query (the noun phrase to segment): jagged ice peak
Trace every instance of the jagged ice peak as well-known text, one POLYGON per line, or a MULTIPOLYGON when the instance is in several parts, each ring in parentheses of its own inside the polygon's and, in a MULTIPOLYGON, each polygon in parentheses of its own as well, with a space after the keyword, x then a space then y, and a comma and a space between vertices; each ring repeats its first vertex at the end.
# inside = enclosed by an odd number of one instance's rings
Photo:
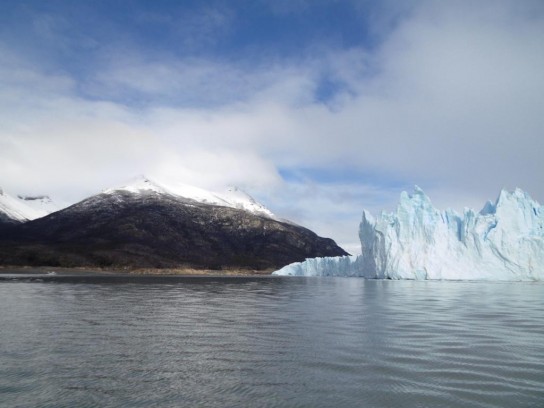
POLYGON ((462 216, 450 209, 441 212, 433 206, 430 198, 417 186, 413 194, 403 192, 396 211, 388 213, 384 212, 376 219, 368 212, 364 210, 359 229, 362 253, 359 257, 315 259, 283 268, 276 274, 358 276, 370 278, 397 279, 497 280, 542 280, 544 276, 544 211, 541 205, 520 188, 510 192, 503 189, 494 203, 489 200, 479 212, 466 208, 462 216))

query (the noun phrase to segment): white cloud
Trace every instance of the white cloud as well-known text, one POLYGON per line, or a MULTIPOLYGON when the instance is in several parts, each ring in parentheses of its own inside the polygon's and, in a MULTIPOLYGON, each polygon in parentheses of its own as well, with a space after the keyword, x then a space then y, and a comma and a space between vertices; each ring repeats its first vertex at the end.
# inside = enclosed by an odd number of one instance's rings
POLYGON ((302 179, 278 185, 274 188, 257 192, 273 211, 288 219, 295 220, 302 225, 307 227, 322 236, 333 236, 342 246, 345 250, 353 254, 360 253, 360 244, 358 236, 358 225, 361 219, 362 209, 365 208, 377 214, 383 209, 392 210, 391 203, 398 199, 398 192, 393 190, 377 186, 371 181, 362 180, 355 182, 331 182, 325 183, 302 179))
POLYGON ((1 46, 0 85, 0 185, 15 192, 52 192, 70 199, 80 198, 139 173, 148 173, 158 178, 176 178, 208 188, 233 183, 248 187, 279 213, 351 246, 356 242, 357 224, 363 207, 392 209, 400 191, 381 182, 390 177, 403 185, 420 184, 440 207, 481 206, 485 198, 494 198, 500 188, 520 186, 543 202, 544 102, 544 19, 537 3, 502 2, 477 3, 422 2, 401 20, 379 48, 370 53, 362 49, 324 50, 322 56, 301 57, 295 61, 272 61, 269 66, 204 59, 182 59, 172 56, 145 58, 135 50, 120 51, 113 63, 99 65, 104 70, 83 82, 64 73, 49 72, 28 62, 11 47, 1 46), (278 168, 351 168, 362 174, 380 174, 380 179, 355 182, 323 182, 319 177, 303 181, 282 181, 278 168), (320 101, 315 94, 324 75, 343 85, 330 101, 320 101))

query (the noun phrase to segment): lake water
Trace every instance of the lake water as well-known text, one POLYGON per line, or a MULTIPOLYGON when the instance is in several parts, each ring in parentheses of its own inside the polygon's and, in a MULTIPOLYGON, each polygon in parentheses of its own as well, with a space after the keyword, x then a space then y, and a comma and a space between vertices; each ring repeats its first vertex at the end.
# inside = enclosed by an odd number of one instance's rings
POLYGON ((197 407, 544 407, 544 285, 540 283, 510 283, 369 281, 353 278, 229 278, 181 279, 104 282, 0 282, 0 407, 197 407))

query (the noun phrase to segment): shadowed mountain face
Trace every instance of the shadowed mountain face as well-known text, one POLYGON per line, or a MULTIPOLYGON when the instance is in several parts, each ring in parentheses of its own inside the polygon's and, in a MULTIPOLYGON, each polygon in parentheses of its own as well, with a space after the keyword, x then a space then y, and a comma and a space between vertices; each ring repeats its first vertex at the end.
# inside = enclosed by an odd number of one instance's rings
POLYGON ((0 228, 0 264, 9 265, 90 266, 177 267, 187 267, 216 269, 229 267, 258 269, 275 268, 310 257, 337 256, 346 254, 333 240, 319 237, 308 229, 238 209, 205 204, 159 192, 149 191, 137 194, 119 191, 114 194, 99 194, 65 209, 36 220, 13 226, 5 225, 0 228))
POLYGON ((20 223, 20 221, 14 219, 9 217, 8 215, 1 212, 0 213, 0 228, 3 226, 7 225, 11 225, 20 223))

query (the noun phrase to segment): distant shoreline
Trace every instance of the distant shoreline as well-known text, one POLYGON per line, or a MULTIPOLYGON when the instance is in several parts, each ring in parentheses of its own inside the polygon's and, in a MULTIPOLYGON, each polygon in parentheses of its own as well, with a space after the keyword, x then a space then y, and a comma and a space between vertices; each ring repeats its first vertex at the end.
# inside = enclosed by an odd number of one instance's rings
POLYGON ((37 267, 33 266, 0 266, 0 278, 4 275, 21 275, 54 276, 100 276, 104 277, 111 276, 138 276, 161 277, 168 276, 191 277, 201 276, 208 277, 260 277, 271 276, 275 269, 258 270, 250 269, 221 269, 221 270, 186 268, 113 268, 75 267, 71 268, 63 267, 41 266, 37 267))

